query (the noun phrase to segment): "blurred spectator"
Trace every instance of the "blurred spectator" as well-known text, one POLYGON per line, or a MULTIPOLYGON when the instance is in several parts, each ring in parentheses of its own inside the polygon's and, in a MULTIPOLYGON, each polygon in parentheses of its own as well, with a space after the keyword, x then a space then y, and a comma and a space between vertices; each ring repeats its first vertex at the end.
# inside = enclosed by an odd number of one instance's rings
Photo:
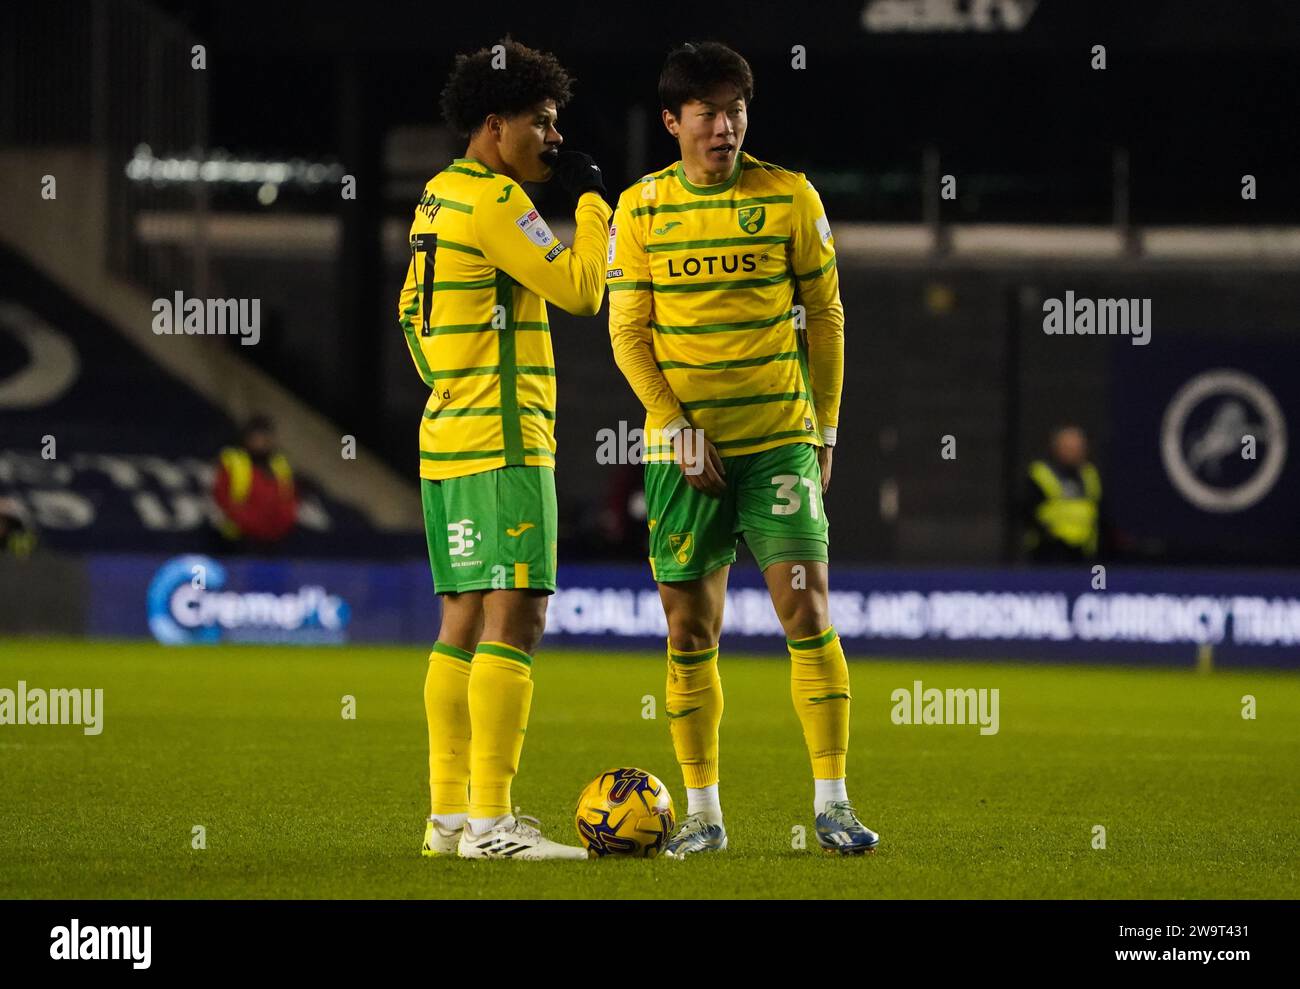
POLYGON ((1099 473, 1088 460, 1088 440, 1082 428, 1074 424, 1064 424, 1055 429, 1049 438, 1049 459, 1033 461, 1029 466, 1021 518, 1026 526, 1025 547, 1032 562, 1062 564, 1093 560, 1098 557, 1102 512, 1102 491, 1099 473))
POLYGON ((26 510, 18 500, 8 497, 0 497, 0 556, 13 556, 21 559, 29 556, 36 544, 35 530, 26 510))
POLYGON ((220 529, 230 547, 268 545, 279 542, 293 530, 297 518, 298 500, 291 468, 285 456, 277 450, 274 425, 267 416, 258 415, 251 418, 242 430, 240 446, 223 448, 212 494, 225 516, 220 529))
POLYGON ((617 557, 642 558, 647 553, 646 519, 646 504, 642 483, 643 471, 638 465, 623 465, 613 469, 604 503, 599 514, 599 527, 602 541, 617 557))

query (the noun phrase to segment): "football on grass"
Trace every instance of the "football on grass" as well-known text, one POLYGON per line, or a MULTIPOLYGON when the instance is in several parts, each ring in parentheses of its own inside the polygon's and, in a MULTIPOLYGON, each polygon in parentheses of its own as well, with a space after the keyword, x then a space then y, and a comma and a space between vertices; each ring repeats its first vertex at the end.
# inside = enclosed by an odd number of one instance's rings
POLYGON ((579 836, 591 857, 618 856, 653 858, 658 855, 673 830, 675 822, 673 803, 666 786, 654 775, 638 768, 615 768, 602 773, 583 790, 578 802, 576 824, 579 836))

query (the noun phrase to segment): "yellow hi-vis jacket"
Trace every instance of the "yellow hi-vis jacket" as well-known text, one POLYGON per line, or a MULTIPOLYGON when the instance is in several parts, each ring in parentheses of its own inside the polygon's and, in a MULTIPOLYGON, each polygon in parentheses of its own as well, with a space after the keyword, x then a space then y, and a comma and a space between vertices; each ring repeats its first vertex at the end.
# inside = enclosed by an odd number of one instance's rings
POLYGON ((1084 497, 1064 497, 1061 480, 1045 461, 1039 460, 1030 464, 1029 476, 1042 492, 1045 500, 1036 507, 1036 518, 1045 530, 1058 540, 1068 545, 1082 549, 1087 555, 1095 555, 1098 548, 1099 524, 1099 505, 1102 492, 1099 474, 1091 463, 1085 463, 1079 469, 1084 488, 1084 497))

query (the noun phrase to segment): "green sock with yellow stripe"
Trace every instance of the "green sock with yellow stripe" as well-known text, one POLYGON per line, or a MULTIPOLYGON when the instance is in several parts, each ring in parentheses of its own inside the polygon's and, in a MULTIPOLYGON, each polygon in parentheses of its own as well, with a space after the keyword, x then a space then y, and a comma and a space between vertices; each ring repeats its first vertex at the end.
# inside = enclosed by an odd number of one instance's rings
POLYGON ((845 774, 849 729, 850 692, 848 668, 840 640, 833 626, 815 636, 796 640, 786 640, 791 658, 791 693, 796 711, 802 725, 815 779, 841 779, 845 774))
POLYGON ((479 642, 471 667, 468 696, 472 736, 470 759, 469 816, 471 820, 500 817, 511 812, 510 790, 512 782, 517 773, 527 725, 533 689, 531 674, 532 658, 526 653, 504 642, 479 642))

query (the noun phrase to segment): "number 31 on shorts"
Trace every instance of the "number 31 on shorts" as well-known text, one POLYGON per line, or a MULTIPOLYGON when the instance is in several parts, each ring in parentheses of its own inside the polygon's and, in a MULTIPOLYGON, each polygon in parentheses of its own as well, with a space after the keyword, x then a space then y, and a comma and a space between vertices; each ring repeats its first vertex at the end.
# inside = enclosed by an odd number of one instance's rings
POLYGON ((812 479, 790 474, 784 474, 771 477, 771 484, 778 487, 775 496, 779 502, 772 505, 772 514, 780 516, 789 516, 797 513, 802 506, 803 500, 798 490, 799 485, 807 488, 809 511, 813 520, 817 520, 819 516, 818 497, 820 493, 817 485, 812 479))

